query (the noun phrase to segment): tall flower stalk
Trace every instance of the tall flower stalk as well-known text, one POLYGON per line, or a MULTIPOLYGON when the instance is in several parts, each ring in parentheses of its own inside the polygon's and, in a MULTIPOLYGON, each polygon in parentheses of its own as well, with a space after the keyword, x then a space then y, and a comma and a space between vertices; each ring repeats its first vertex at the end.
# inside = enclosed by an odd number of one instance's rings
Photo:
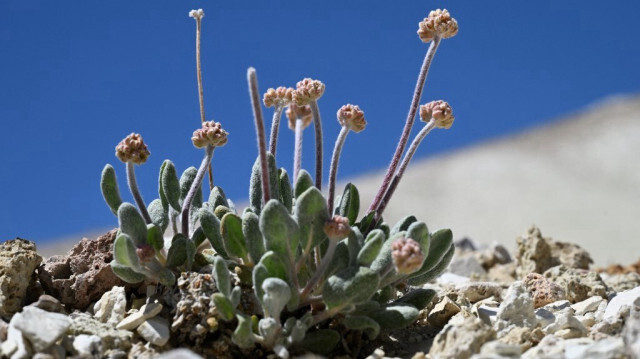
POLYGON ((323 151, 323 144, 322 125, 321 118, 317 101, 324 93, 325 89, 325 85, 320 81, 309 78, 306 78, 296 84, 296 89, 293 93, 293 101, 299 106, 309 105, 312 113, 314 125, 316 148, 315 185, 321 191, 322 183, 323 151))
POLYGON ((263 102, 266 107, 274 107, 274 114, 272 120, 269 147, 269 151, 275 158, 280 122, 284 108, 290 104, 292 100, 292 94, 294 90, 292 88, 278 87, 277 89, 269 88, 263 97, 263 102))
POLYGON ((130 191, 137 205, 142 216, 147 224, 151 224, 152 222, 145 203, 141 195, 137 184, 134 165, 139 165, 145 163, 150 154, 150 153, 140 134, 135 133, 131 133, 116 146, 116 155, 122 162, 126 164, 126 168, 127 180, 130 191))
MULTIPOLYGON (((201 40, 201 26, 202 20, 205 15, 203 9, 191 10, 188 15, 196 20, 196 60, 197 78, 198 86, 199 102, 201 119, 201 123, 204 123, 206 121, 205 116, 204 101, 203 92, 203 85, 201 67, 201 52, 200 48, 201 40)), ((210 190, 214 189, 213 188, 213 177, 212 170, 210 162, 208 165, 209 183, 210 190)))
POLYGON ((335 188, 338 166, 339 158, 345 141, 349 131, 360 132, 365 129, 366 123, 363 111, 356 105, 347 104, 341 107, 337 112, 337 118, 342 127, 335 144, 330 166, 329 182, 329 186, 327 204, 330 215, 333 213, 335 193, 335 188))
POLYGON ((427 75, 431 64, 440 43, 441 39, 454 36, 458 30, 458 26, 456 20, 452 18, 447 10, 442 10, 438 9, 430 12, 429 16, 424 19, 419 25, 418 35, 422 41, 426 43, 431 42, 426 54, 419 74, 408 114, 402 134, 395 151, 382 183, 369 208, 369 212, 374 211, 379 207, 382 200, 390 185, 408 141, 415 118, 427 75))
POLYGON ((302 165, 303 130, 310 125, 313 119, 310 106, 308 105, 302 106, 298 106, 294 103, 291 103, 286 111, 286 115, 288 119, 289 128, 294 131, 295 135, 294 154, 293 182, 296 183, 297 177, 302 165))
POLYGON ((259 91, 256 70, 252 67, 248 68, 247 76, 250 95, 253 111, 257 137, 258 141, 258 149, 260 161, 261 175, 263 202, 266 204, 271 197, 270 190, 266 148, 266 144, 264 124, 263 116, 259 98, 259 91))
POLYGON ((422 121, 426 123, 419 133, 415 137, 411 144, 390 184, 388 189, 379 205, 376 209, 376 216, 375 220, 378 221, 384 211, 396 189, 406 169, 420 144, 433 128, 441 128, 446 129, 450 128, 454 120, 451 106, 445 101, 440 100, 433 101, 420 107, 420 116, 422 121))

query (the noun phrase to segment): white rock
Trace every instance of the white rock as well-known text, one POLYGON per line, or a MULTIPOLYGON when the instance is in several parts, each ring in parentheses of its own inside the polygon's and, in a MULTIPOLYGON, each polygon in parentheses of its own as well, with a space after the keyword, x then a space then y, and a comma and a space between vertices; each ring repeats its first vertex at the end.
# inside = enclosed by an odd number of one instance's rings
POLYGON ((550 311, 542 307, 543 308, 539 308, 535 311, 536 317, 536 318, 541 327, 545 327, 555 322, 556 318, 554 314, 550 311))
POLYGON ((447 272, 459 275, 465 277, 469 277, 474 274, 486 274, 486 270, 482 266, 476 257, 471 255, 465 255, 460 257, 454 257, 450 263, 447 272))
MULTIPOLYGON (((7 332, 7 337, 6 341, 2 343, 2 351, 3 357, 9 357, 12 359, 27 359, 33 357, 31 346, 27 343, 20 330, 11 325, 9 325, 7 332)), ((15 314, 13 318, 14 318, 19 314, 15 314)))
POLYGON ((578 340, 574 340, 564 346, 564 359, 583 359, 585 353, 588 349, 595 342, 591 339, 587 338, 581 338, 578 340))
POLYGON ((117 286, 112 288, 109 292, 104 293, 100 300, 94 305, 94 317, 104 323, 116 325, 124 319, 127 304, 125 291, 124 287, 119 287, 117 286))
POLYGON ((557 320, 543 328, 543 332, 547 334, 553 334, 558 337, 566 339, 583 337, 587 335, 588 331, 584 325, 579 320, 574 317, 570 308, 567 308, 554 314, 557 320))
POLYGON ((498 311, 498 307, 493 307, 485 305, 481 305, 477 307, 474 307, 477 315, 481 320, 487 324, 492 325, 496 320, 497 313, 498 311))
POLYGON ((178 349, 176 349, 165 352, 161 354, 156 357, 158 359, 203 359, 202 357, 196 354, 188 349, 182 348, 178 349))
POLYGON ((428 322, 433 325, 437 327, 444 327, 452 316, 460 312, 460 307, 448 297, 444 296, 433 308, 428 315, 428 322))
POLYGON ((520 346, 511 344, 504 343, 497 341, 492 341, 484 344, 481 349, 480 354, 490 355, 493 354, 497 355, 501 357, 508 357, 506 358, 516 357, 516 358, 520 357, 522 350, 520 346))
POLYGON ((576 316, 581 316, 589 312, 593 312, 597 309, 600 304, 605 299, 600 296, 593 296, 585 300, 577 303, 570 306, 574 309, 576 316))
POLYGON ((497 333, 497 337, 500 338, 508 333, 514 327, 519 327, 532 328, 536 326, 537 322, 534 310, 534 302, 529 292, 521 281, 515 281, 508 289, 504 299, 500 305, 498 310, 494 327, 497 333))
POLYGON ((139 334, 148 342, 152 344, 157 346, 161 346, 165 345, 168 341, 170 337, 169 323, 166 319, 159 317, 154 317, 156 318, 151 318, 142 323, 137 329, 138 334, 139 334))
POLYGON ((556 312, 571 306, 571 302, 567 300, 561 300, 559 301, 553 302, 542 307, 543 308, 552 312, 556 312))
POLYGON ((498 283, 492 282, 470 282, 467 283, 456 285, 455 291, 465 296, 470 302, 474 303, 487 298, 492 297, 500 297, 502 292, 502 287, 498 283))
POLYGON ((635 358, 640 358, 640 311, 636 311, 634 310, 627 319, 622 334, 625 342, 631 355, 635 358))
POLYGON ((48 312, 33 306, 25 306, 22 312, 15 314, 8 327, 13 327, 19 330, 22 334, 30 343, 35 352, 42 352, 61 338, 71 325, 71 320, 64 314, 48 312))
POLYGON ((595 313, 587 313, 584 315, 580 316, 576 316, 576 320, 577 318, 585 327, 589 328, 596 324, 596 320, 594 314, 595 313))
POLYGON ((441 284, 439 285, 446 284, 452 284, 456 285, 460 284, 467 283, 471 280, 467 277, 452 273, 448 272, 446 272, 442 274, 436 279, 436 283, 441 284))
POLYGON ((622 292, 618 293, 609 303, 604 314, 604 320, 611 321, 615 321, 619 316, 619 314, 623 307, 630 307, 634 305, 634 301, 640 298, 640 287, 636 287, 636 288, 622 292))
POLYGON ((131 314, 123 319, 116 327, 118 329, 133 330, 136 328, 146 320, 154 317, 162 311, 162 305, 158 303, 154 302, 153 303, 149 303, 142 306, 139 311, 131 314))
POLYGON ((73 347, 77 354, 82 357, 95 358, 101 358, 103 353, 102 346, 102 342, 99 336, 93 335, 80 334, 75 337, 73 341, 73 347))

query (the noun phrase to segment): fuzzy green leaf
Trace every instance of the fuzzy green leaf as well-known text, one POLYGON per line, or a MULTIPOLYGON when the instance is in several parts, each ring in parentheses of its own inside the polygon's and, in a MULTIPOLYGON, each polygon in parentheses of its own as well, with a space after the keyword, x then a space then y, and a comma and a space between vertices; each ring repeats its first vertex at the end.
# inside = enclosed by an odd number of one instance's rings
POLYGON ((390 235, 392 236, 399 232, 403 231, 407 231, 407 230, 411 224, 417 221, 416 217, 412 215, 405 217, 396 223, 392 229, 391 228, 390 235))
POLYGON ((349 252, 348 247, 346 241, 342 241, 337 244, 334 254, 330 263, 327 269, 327 275, 331 275, 340 271, 348 267, 349 263, 349 252))
POLYGON ((127 267, 132 267, 134 268, 139 266, 139 259, 136 252, 136 248, 132 240, 127 234, 122 233, 117 236, 114 242, 114 259, 117 263, 127 267))
POLYGON ((266 316, 270 317, 279 318, 281 312, 291 297, 291 289, 285 280, 271 277, 264 280, 261 285, 263 293, 263 301, 262 301, 266 316))
POLYGON ((454 254, 455 250, 455 246, 452 244, 448 250, 436 265, 428 271, 417 276, 413 276, 408 279, 408 283, 412 285, 421 285, 430 281, 436 278, 446 270, 454 254))
POLYGON ((147 225, 135 206, 126 202, 121 204, 118 210, 118 215, 119 227, 121 232, 128 235, 136 246, 141 246, 147 243, 147 225))
MULTIPOLYGON (((261 211, 262 207, 262 179, 261 172, 260 157, 258 157, 254 164, 250 180, 250 204, 258 215, 261 211)), ((267 153, 267 162, 270 193, 272 199, 280 199, 280 192, 277 168, 275 158, 271 153, 267 153)))
POLYGON ((266 249, 271 250, 292 261, 292 256, 297 247, 298 243, 299 228, 297 223, 289 214, 285 206, 277 200, 270 200, 265 206, 260 216, 259 227, 265 239, 265 245, 266 249))
POLYGON ((353 227, 351 232, 349 234, 347 242, 348 247, 349 251, 349 266, 356 266, 357 260, 358 255, 364 243, 364 238, 360 231, 357 227, 353 227))
POLYGON ((356 187, 352 183, 348 183, 345 187, 344 191, 339 204, 336 208, 336 213, 341 216, 348 218, 350 225, 354 225, 358 217, 360 204, 359 193, 356 187))
POLYGON ((167 255, 166 267, 171 268, 175 268, 182 265, 187 261, 188 251, 188 242, 191 242, 187 237, 180 233, 178 233, 173 237, 171 247, 170 245, 167 255))
POLYGON ((409 278, 418 278, 435 267, 451 247, 453 242, 453 238, 451 230, 447 229, 443 229, 438 231, 431 235, 428 253, 421 268, 410 276, 409 278))
POLYGON ((357 225, 359 229, 360 229, 362 233, 366 233, 367 230, 372 226, 372 222, 374 218, 375 212, 371 211, 364 216, 357 225))
POLYGON ((229 202, 228 204, 227 198, 223 190, 218 186, 214 186, 209 196, 208 201, 214 209, 218 206, 223 205, 221 206, 229 207, 229 202))
POLYGON ((371 263, 370 268, 374 271, 380 274, 393 266, 393 263, 391 255, 391 245, 393 241, 404 236, 406 232, 397 233, 386 240, 383 244, 376 259, 371 263))
POLYGON ((216 257, 214 261, 213 270, 213 275, 219 292, 225 296, 229 297, 231 292, 231 279, 228 267, 226 261, 220 257, 216 257))
POLYGON ((110 263, 113 273, 119 278, 128 283, 138 283, 144 281, 146 278, 146 276, 142 274, 136 272, 128 266, 118 263, 115 260, 110 263))
POLYGON ((197 249, 207 238, 201 226, 194 231, 192 235, 191 240, 194 244, 194 245, 197 249))
POLYGON ((157 275, 157 279, 159 283, 163 285, 168 287, 172 287, 175 283, 176 279, 175 280, 175 276, 172 271, 167 268, 162 268, 158 274, 157 275))
POLYGON ((236 316, 238 320, 238 323, 234 332, 232 336, 232 342, 239 346, 241 348, 247 349, 253 347, 255 342, 253 333, 252 328, 252 321, 250 317, 243 314, 238 313, 236 316))
MULTIPOLYGON (((198 170, 193 166, 186 169, 182 174, 180 180, 180 204, 181 206, 189 191, 196 177, 198 170)), ((198 208, 202 207, 203 198, 202 191, 202 185, 200 184, 193 199, 192 204, 192 208, 198 208)))
POLYGON ((389 330, 393 330, 403 328, 415 322, 419 315, 419 311, 414 306, 407 304, 393 304, 379 311, 369 314, 369 316, 379 324, 382 329, 389 330))
POLYGON ((370 340, 375 339, 378 335, 380 331, 380 325, 376 321, 371 318, 367 316, 353 315, 349 315, 344 318, 343 323, 346 328, 353 330, 360 330, 364 332, 370 340))
POLYGON ((411 291, 395 301, 394 300, 394 304, 408 304, 414 306, 416 309, 421 310, 427 307, 428 304, 432 301, 436 294, 437 294, 435 290, 422 288, 418 288, 411 291))
POLYGON ((220 255, 224 258, 230 258, 226 251, 220 227, 220 223, 218 219, 211 211, 206 208, 201 208, 199 212, 200 222, 205 235, 209 240, 214 250, 220 255))
POLYGON ((330 219, 326 201, 319 190, 312 186, 297 198, 293 211, 294 217, 300 228, 300 234, 301 246, 304 248, 308 246, 307 243, 310 237, 312 241, 311 247, 314 247, 327 238, 324 229, 325 222, 330 219))
POLYGON ((307 333, 302 341, 301 341, 295 346, 315 353, 325 354, 331 352, 340 341, 341 337, 337 331, 330 329, 318 329, 307 333))
POLYGON ((104 168, 101 175, 101 180, 100 184, 103 197, 104 197, 105 201, 115 216, 117 214, 118 209, 122 202, 120 195, 114 168, 110 164, 106 164, 104 168))
POLYGON ((407 238, 410 238, 419 243, 424 254, 428 254, 430 245, 430 234, 427 225, 423 222, 417 222, 419 221, 413 223, 408 227, 406 235, 407 238))
POLYGON ((278 170, 279 183, 280 191, 280 197, 281 201, 290 213, 292 211, 293 199, 293 195, 290 180, 287 172, 283 167, 278 170))
POLYGON ((357 264, 360 266, 369 266, 375 259, 378 255, 380 251, 385 240, 384 233, 380 229, 375 229, 369 233, 366 239, 364 245, 358 254, 357 259, 357 264))
POLYGON ((242 217, 242 232, 246 241, 247 248, 252 263, 257 263, 263 255, 265 251, 264 241, 259 225, 259 217, 255 213, 249 212, 245 212, 242 217))
POLYGON ((232 304, 229 298, 228 298, 223 294, 218 292, 212 295, 212 299, 217 311, 221 318, 225 321, 229 321, 233 319, 235 315, 235 309, 232 304))
POLYGON ((347 304, 357 304, 368 300, 376 292, 380 279, 377 273, 365 267, 349 267, 329 277, 324 286, 322 291, 324 301, 328 308, 332 308, 341 307, 347 304))
POLYGON ((240 217, 232 213, 226 213, 221 221, 221 229, 226 251, 229 255, 247 260, 247 253, 246 242, 242 230, 242 221, 240 217))
POLYGON ((310 174, 305 170, 301 169, 298 174, 294 188, 294 195, 296 199, 304 193, 308 189, 314 186, 313 181, 310 174))
POLYGON ((175 167, 173 163, 169 160, 165 160, 163 164, 164 169, 161 175, 161 184, 162 190, 170 206, 175 210, 179 212, 181 211, 180 198, 180 184, 177 176, 177 172, 175 167))
POLYGON ((147 227, 147 243, 153 247, 157 251, 161 250, 164 246, 164 240, 161 228, 160 228, 154 224, 149 224, 147 227))
POLYGON ((216 206, 213 212, 216 217, 220 220, 228 213, 233 213, 230 208, 227 207, 222 205, 216 206))
POLYGON ((164 170, 168 164, 169 160, 165 160, 162 164, 159 171, 158 182, 158 190, 159 198, 161 202, 163 209, 168 212, 168 209, 169 205, 168 200, 164 192, 162 184, 162 178, 164 170))
POLYGON ((288 277, 288 271, 281 257, 273 251, 267 251, 262 257, 257 265, 253 269, 252 276, 253 274, 253 285, 256 296, 261 302, 264 294, 262 288, 262 284, 264 280, 270 277, 279 278, 287 282, 288 277))
POLYGON ((168 207, 164 207, 161 199, 155 199, 150 203, 148 207, 148 211, 150 215, 152 221, 161 231, 163 233, 165 232, 169 224, 168 207))

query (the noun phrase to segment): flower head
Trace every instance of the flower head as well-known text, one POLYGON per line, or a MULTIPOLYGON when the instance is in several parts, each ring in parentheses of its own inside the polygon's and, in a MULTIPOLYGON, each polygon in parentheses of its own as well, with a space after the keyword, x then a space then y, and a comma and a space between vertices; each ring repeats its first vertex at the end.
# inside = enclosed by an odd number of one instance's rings
POLYGON ((308 104, 312 101, 319 99, 323 94, 325 90, 325 86, 322 82, 318 80, 314 80, 310 78, 306 78, 296 84, 296 89, 293 93, 293 101, 299 106, 303 106, 308 104))
POLYGON ((417 32, 421 40, 426 43, 432 41, 434 37, 438 36, 442 38, 447 38, 455 36, 458 31, 458 26, 457 22, 449 13, 445 8, 444 10, 438 9, 430 12, 428 16, 423 21, 419 23, 419 28, 417 32))
POLYGON ((338 121, 341 125, 346 127, 355 132, 360 132, 366 127, 366 122, 364 116, 364 112, 356 105, 348 104, 342 106, 337 112, 337 117, 338 121))
POLYGON ((279 87, 277 89, 269 88, 263 97, 263 102, 266 107, 279 107, 286 106, 290 104, 292 100, 292 94, 295 90, 293 88, 279 87))
POLYGON ((208 145, 219 147, 224 145, 227 143, 227 139, 228 133, 222 128, 220 122, 208 121, 203 123, 201 128, 193 132, 192 141, 195 147, 200 148, 206 147, 208 145))
POLYGON ((155 251, 153 247, 151 245, 147 244, 143 244, 142 246, 136 248, 136 252, 137 256, 141 262, 147 262, 151 261, 154 257, 155 255, 155 251))
POLYGON ((116 155, 123 163, 131 162, 135 164, 141 164, 145 163, 150 154, 150 153, 140 134, 135 133, 131 133, 119 143, 116 147, 116 155))
POLYGON ((325 234, 329 237, 330 240, 340 240, 346 238, 350 234, 351 230, 348 219, 344 217, 338 215, 334 215, 334 217, 326 222, 325 221, 324 230, 325 234))
POLYGON ((299 106, 294 103, 291 103, 285 112, 288 119, 288 125, 291 130, 295 130, 296 121, 299 117, 302 121, 302 127, 303 129, 309 126, 313 118, 310 106, 308 105, 303 106, 299 106))
POLYGON ((447 129, 451 127, 454 119, 451 106, 446 102, 442 100, 436 100, 420 106, 420 116, 422 121, 427 122, 432 119, 434 119, 436 127, 440 128, 447 129))
POLYGON ((414 240, 410 238, 403 238, 396 239, 392 244, 392 257, 395 268, 398 273, 405 274, 411 274, 421 268, 424 260, 424 255, 419 244, 414 240))
POLYGON ((203 9, 199 9, 195 10, 196 9, 189 11, 189 17, 191 17, 197 20, 201 20, 205 15, 203 9))

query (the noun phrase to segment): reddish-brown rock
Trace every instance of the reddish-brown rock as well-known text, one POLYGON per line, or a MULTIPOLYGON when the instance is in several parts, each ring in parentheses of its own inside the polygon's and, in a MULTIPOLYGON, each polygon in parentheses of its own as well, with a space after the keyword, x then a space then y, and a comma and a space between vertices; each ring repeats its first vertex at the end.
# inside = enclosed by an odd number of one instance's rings
POLYGON ((106 292, 115 286, 123 286, 127 284, 114 275, 109 264, 112 260, 113 245, 117 229, 114 229, 94 240, 83 238, 66 256, 53 256, 48 259, 38 269, 40 281, 46 292, 59 300, 69 308, 84 310, 90 303, 98 300, 106 292))

